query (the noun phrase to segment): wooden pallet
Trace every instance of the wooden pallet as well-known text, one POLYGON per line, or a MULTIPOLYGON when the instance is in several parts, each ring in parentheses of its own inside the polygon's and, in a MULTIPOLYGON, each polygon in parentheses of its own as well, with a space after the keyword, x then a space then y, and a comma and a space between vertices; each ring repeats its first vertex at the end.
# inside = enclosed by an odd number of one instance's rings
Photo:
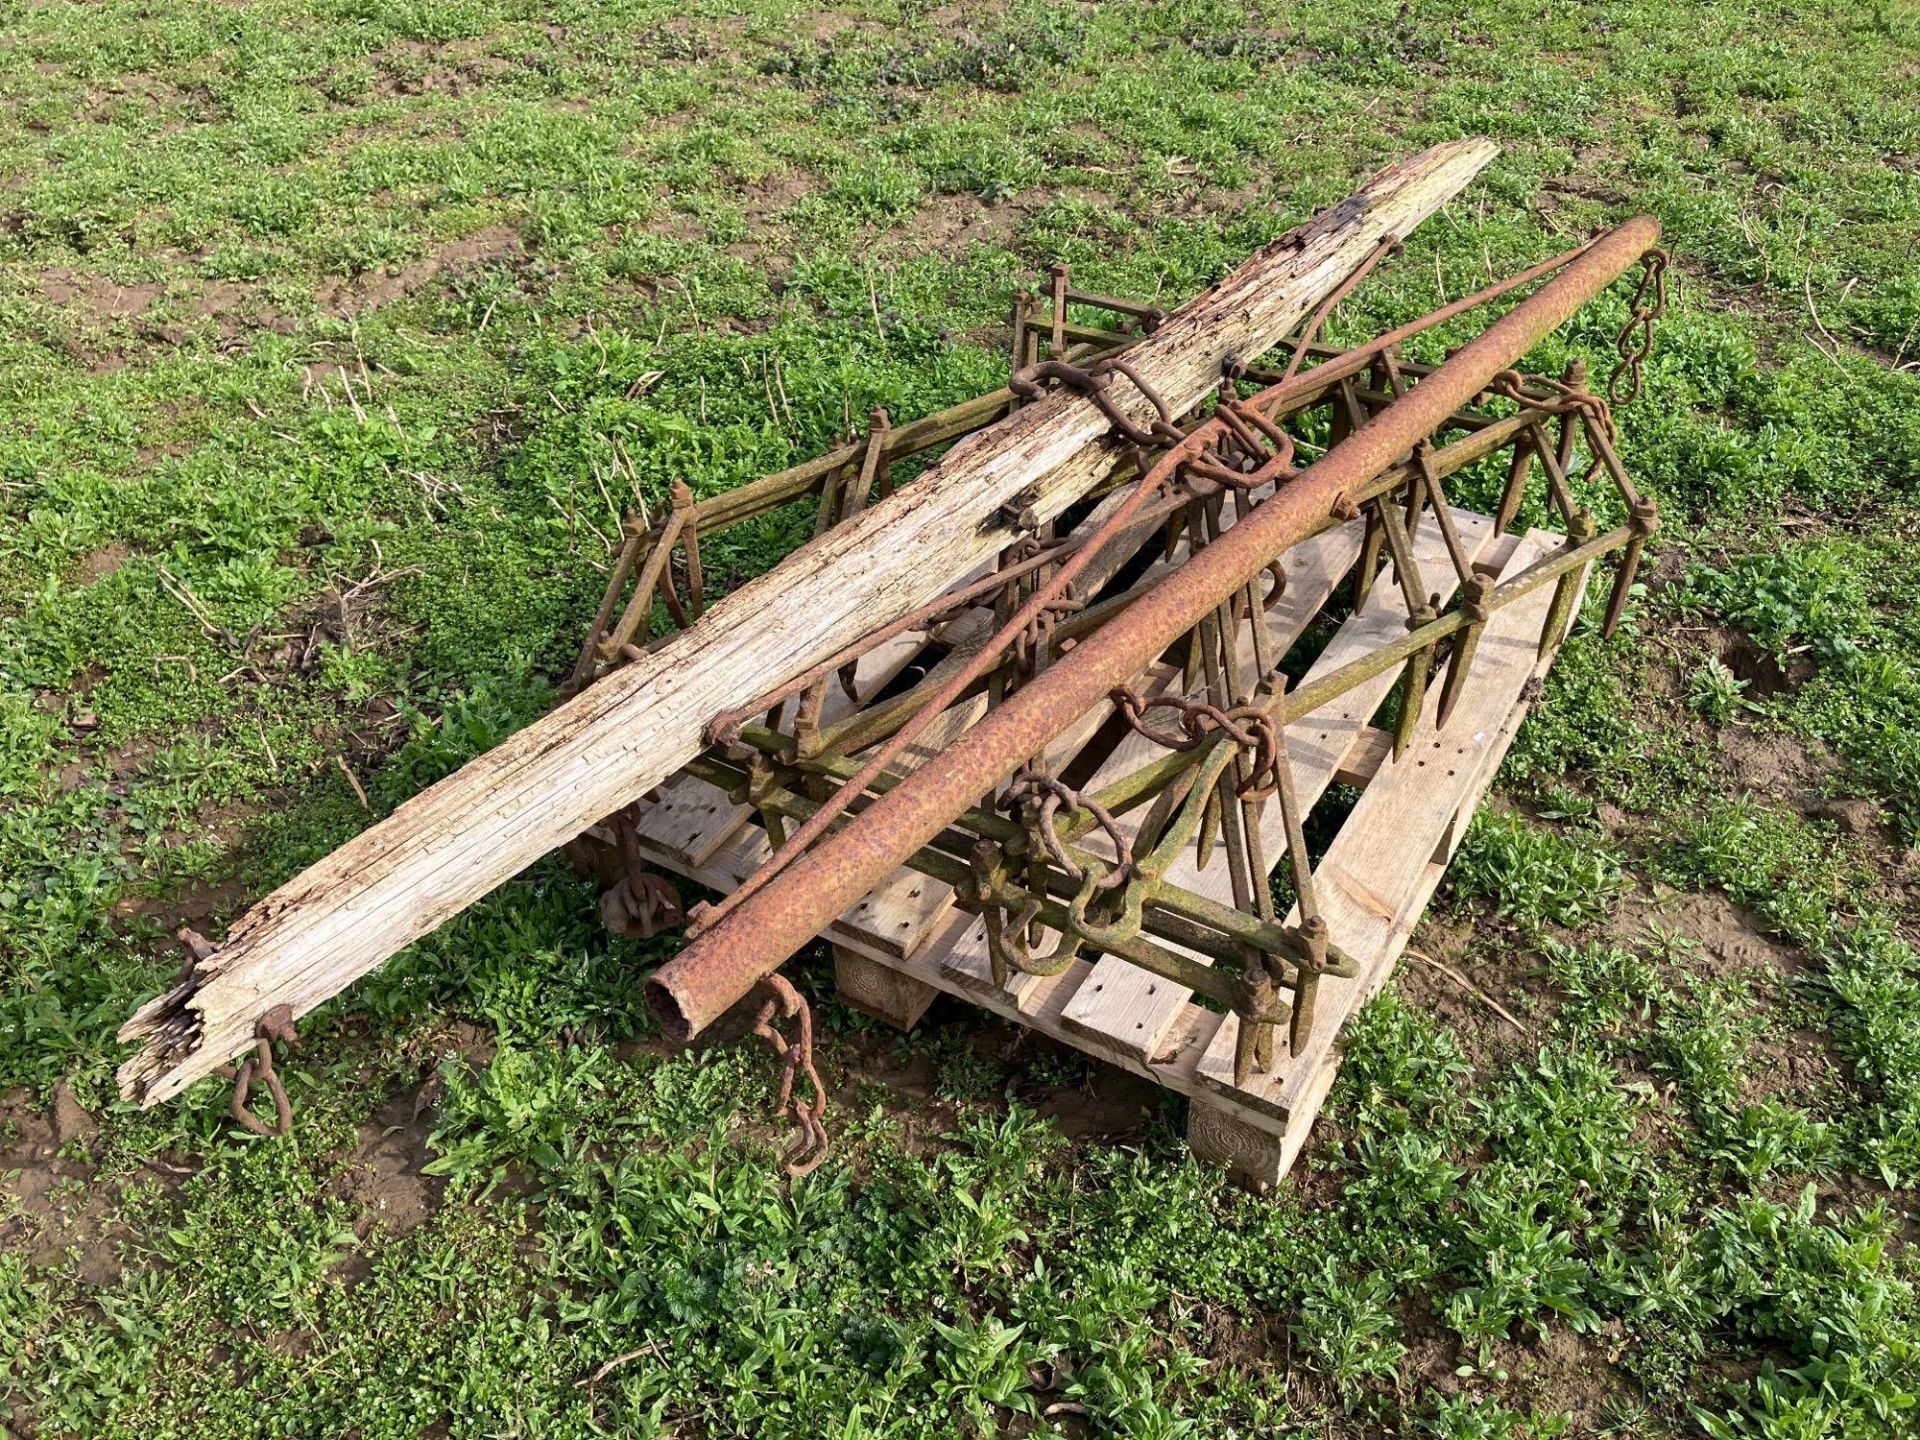
MULTIPOLYGON (((1363 792, 1315 868, 1316 894, 1334 942, 1360 964, 1357 977, 1323 979, 1308 1043, 1241 1087, 1232 1082, 1236 1019, 1196 1004, 1186 988, 1111 956, 1078 960, 1051 978, 1015 974, 1004 989, 992 982, 983 922, 957 905, 951 888, 907 868, 890 877, 830 927, 838 991, 847 1002, 904 1030, 917 1022, 937 993, 947 992, 1189 1097, 1188 1140, 1195 1152, 1256 1184, 1276 1183, 1296 1159, 1339 1068, 1339 1032, 1350 1017, 1384 986, 1553 661, 1538 645, 1554 587, 1544 586, 1494 614, 1480 643, 1472 674, 1445 731, 1437 730, 1438 675, 1409 748, 1395 760, 1389 736, 1369 723, 1398 680, 1395 669, 1290 726, 1287 736, 1297 790, 1308 809, 1337 781, 1363 792)), ((716 891, 728 891, 767 858, 769 843, 750 812, 684 775, 663 788, 641 817, 641 845, 649 858, 716 891)), ((1289 585, 1269 620, 1277 651, 1292 648, 1346 578, 1361 548, 1359 521, 1305 541, 1285 556, 1289 585)), ((1405 632, 1406 607, 1389 567, 1306 672, 1310 680, 1405 632)), ((1090 714, 1054 744, 1050 761, 1092 771, 1091 789, 1117 780, 1158 752, 1130 732, 1114 741, 1103 711, 1090 714)), ((1565 537, 1543 530, 1497 537, 1488 517, 1456 510, 1459 533, 1481 569, 1508 578, 1562 545, 1565 537)), ((1223 851, 1203 870, 1189 851, 1168 877, 1192 890, 1231 903, 1223 851)), ((1431 516, 1413 543, 1422 573, 1447 596, 1455 579, 1431 516)), ((899 766, 910 769, 979 717, 976 703, 941 716, 899 766)), ((869 680, 909 664, 919 643, 906 639, 869 659, 869 680)), ((1287 853, 1277 804, 1266 807, 1264 851, 1276 869, 1287 853)), ((1165 693, 1179 685, 1178 670, 1162 663, 1138 679, 1140 689, 1165 693)))

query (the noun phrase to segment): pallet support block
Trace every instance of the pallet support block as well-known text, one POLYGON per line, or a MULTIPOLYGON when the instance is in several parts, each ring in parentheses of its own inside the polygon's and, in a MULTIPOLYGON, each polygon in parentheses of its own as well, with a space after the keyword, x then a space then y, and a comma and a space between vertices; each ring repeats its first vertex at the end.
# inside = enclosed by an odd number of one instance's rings
POLYGON ((832 946, 836 990, 841 999, 854 1008, 903 1032, 913 1027, 940 992, 933 986, 843 945, 832 946))
POLYGON ((1243 1115, 1228 1104, 1196 1096, 1190 1100, 1186 1137, 1189 1148, 1200 1161, 1224 1165, 1234 1179, 1259 1191, 1279 1183, 1289 1168, 1297 1146, 1290 1152, 1286 1138, 1251 1124, 1243 1115))

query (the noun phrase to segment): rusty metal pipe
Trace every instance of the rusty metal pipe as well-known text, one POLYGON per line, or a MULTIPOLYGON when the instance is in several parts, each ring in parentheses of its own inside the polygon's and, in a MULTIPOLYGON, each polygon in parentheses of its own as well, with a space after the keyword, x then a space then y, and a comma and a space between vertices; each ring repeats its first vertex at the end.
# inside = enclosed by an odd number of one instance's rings
POLYGON ((698 1034, 910 856, 1077 718, 1100 704, 1295 541, 1318 528, 1333 507, 1397 461, 1656 244, 1660 227, 1650 216, 1631 219, 1586 247, 1559 274, 1489 327, 1399 400, 1359 428, 1130 607, 1123 617, 1083 641, 932 760, 794 862, 778 880, 753 896, 657 971, 647 984, 647 1002, 668 1036, 683 1040, 698 1034))

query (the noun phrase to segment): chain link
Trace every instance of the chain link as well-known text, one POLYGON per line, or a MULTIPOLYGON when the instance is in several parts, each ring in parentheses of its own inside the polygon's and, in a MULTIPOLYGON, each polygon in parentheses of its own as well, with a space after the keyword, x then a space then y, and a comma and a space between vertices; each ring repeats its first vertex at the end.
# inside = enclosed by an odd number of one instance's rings
POLYGON ((292 1130, 292 1116, 290 1104, 282 1079, 276 1071, 272 1046, 277 1041, 291 1052, 297 1042, 290 1005, 281 1004, 268 1011, 256 1025, 255 1053, 237 1064, 218 1067, 215 1073, 234 1082, 234 1089, 229 1108, 230 1115, 245 1129, 256 1136, 285 1138, 292 1130), (264 1083, 273 1098, 277 1116, 276 1125, 270 1126, 255 1117, 248 1107, 252 1086, 257 1083, 264 1083))
MULTIPOLYGON (((1013 640, 1010 652, 1016 668, 1024 675, 1030 676, 1036 673, 1051 652, 1054 631, 1060 619, 1085 609, 1087 602, 1077 596, 1070 581, 1061 594, 1047 601, 1013 640)), ((1009 545, 1003 554, 1004 568, 1020 564, 1051 549, 1050 543, 1028 534, 1009 545)))
POLYGON ((685 917, 681 897, 671 882, 648 867, 638 847, 638 805, 623 808, 611 818, 624 871, 620 880, 601 896, 599 904, 602 921, 610 932, 627 938, 644 939, 681 924, 685 917))
POLYGON ((1122 438, 1149 451, 1180 444, 1185 438, 1165 398, 1124 359, 1111 356, 1085 368, 1060 360, 1045 360, 1018 370, 1009 378, 1009 390, 1023 399, 1038 399, 1046 393, 1042 382, 1051 381, 1092 401, 1122 438), (1124 375, 1157 412, 1150 424, 1143 427, 1132 419, 1113 399, 1108 389, 1113 373, 1124 375))
POLYGON ((1250 705, 1225 709, 1206 701, 1170 696, 1147 698, 1125 686, 1109 693, 1128 725, 1137 733, 1164 748, 1185 752, 1194 749, 1216 731, 1224 732, 1237 745, 1252 752, 1247 778, 1235 785, 1235 793, 1246 799, 1261 800, 1275 793, 1280 783, 1279 733, 1273 718, 1259 707, 1250 705), (1176 733, 1159 729, 1145 719, 1146 712, 1157 709, 1170 710, 1178 715, 1181 729, 1176 733))
POLYGON ((827 1155, 829 1144, 823 1121, 826 1105, 826 1092, 815 1064, 811 1008, 803 996, 782 976, 776 973, 759 982, 764 998, 753 1023, 753 1034, 766 1041, 783 1066, 775 1110, 791 1119, 796 1135, 782 1156, 782 1171, 790 1178, 798 1178, 815 1170, 827 1155), (796 1094, 796 1079, 804 1075, 814 1097, 808 1102, 796 1094), (774 1025, 777 1018, 795 1022, 794 1038, 790 1040, 774 1025))
POLYGON ((1134 860, 1130 839, 1110 811, 1050 775, 1025 766, 1013 776, 997 805, 1020 819, 1029 834, 1038 836, 1056 866, 1076 884, 1085 883, 1086 871, 1072 859, 1059 837, 1053 820, 1062 806, 1089 811, 1114 845, 1117 861, 1113 870, 1093 883, 1095 893, 1107 892, 1125 884, 1132 874, 1134 860))
POLYGON ((1579 413, 1611 441, 1616 437, 1616 428, 1608 400, 1581 387, 1540 375, 1523 375, 1509 369, 1497 374, 1487 387, 1490 393, 1513 402, 1523 409, 1554 416, 1579 413))
POLYGON ((1629 318, 1616 339, 1615 348, 1619 358, 1609 378, 1606 393, 1615 405, 1629 403, 1640 395, 1644 381, 1644 364, 1652 350, 1654 323, 1664 315, 1667 303, 1666 274, 1669 258, 1664 250, 1656 248, 1647 251, 1643 259, 1643 269, 1631 303, 1629 318))
POLYGON ((1205 480, 1233 490, 1248 491, 1291 474, 1295 450, 1292 436, 1233 394, 1230 376, 1228 385, 1223 386, 1213 414, 1225 432, 1214 442, 1212 459, 1197 455, 1184 460, 1180 470, 1185 478, 1205 480))

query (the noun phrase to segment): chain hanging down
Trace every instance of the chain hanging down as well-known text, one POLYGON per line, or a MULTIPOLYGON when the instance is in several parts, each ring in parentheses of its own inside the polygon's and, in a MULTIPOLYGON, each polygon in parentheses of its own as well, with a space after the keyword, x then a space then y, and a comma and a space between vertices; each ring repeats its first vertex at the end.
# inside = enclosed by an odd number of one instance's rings
POLYGON ((1643 257, 1643 269, 1630 306, 1629 318, 1616 340, 1615 348, 1619 358, 1609 379, 1607 394, 1617 404, 1628 403, 1639 396, 1644 382, 1644 365, 1653 348, 1654 323, 1664 315, 1667 302, 1666 279, 1669 257, 1664 249, 1652 248, 1643 257))
POLYGON ((782 1172, 793 1179, 811 1173, 825 1158, 830 1144, 823 1123, 827 1095, 814 1061, 812 1012, 805 998, 780 974, 770 975, 759 984, 765 996, 753 1022, 753 1033, 767 1043, 781 1063, 781 1079, 775 1110, 789 1117, 795 1129, 795 1137, 782 1156, 782 1172), (775 1023, 778 1018, 795 1022, 793 1039, 782 1034, 775 1023), (811 1091, 811 1101, 797 1095, 797 1078, 803 1074, 811 1091))
MULTIPOLYGON (((255 1136, 283 1138, 292 1132, 291 1106, 283 1082, 276 1070, 272 1046, 277 1042, 290 1052, 298 1042, 291 1007, 284 1004, 273 1007, 255 1023, 254 1052, 237 1063, 216 1067, 213 1073, 235 1083, 228 1110, 235 1121, 255 1136), (273 1098, 277 1120, 271 1127, 257 1118, 248 1107, 253 1085, 264 1084, 273 1098)), ((188 979, 196 967, 213 956, 216 948, 204 936, 187 926, 175 933, 188 952, 181 971, 182 981, 188 979)))
POLYGON ((245 1129, 256 1136, 283 1138, 291 1133, 292 1121, 291 1106, 282 1080, 275 1068, 272 1045, 277 1041, 290 1051, 297 1042, 290 1007, 284 1004, 275 1007, 262 1017, 256 1028, 255 1052, 235 1065, 219 1067, 215 1073, 235 1082, 228 1113, 245 1129), (270 1126, 258 1119, 248 1107, 252 1085, 263 1083, 271 1094, 276 1110, 276 1124, 270 1126))
POLYGON ((599 907, 603 922, 612 933, 629 938, 645 939, 683 923, 684 912, 679 893, 670 880, 649 868, 640 850, 637 830, 638 806, 629 806, 613 816, 611 822, 623 871, 619 880, 601 896, 599 907))

